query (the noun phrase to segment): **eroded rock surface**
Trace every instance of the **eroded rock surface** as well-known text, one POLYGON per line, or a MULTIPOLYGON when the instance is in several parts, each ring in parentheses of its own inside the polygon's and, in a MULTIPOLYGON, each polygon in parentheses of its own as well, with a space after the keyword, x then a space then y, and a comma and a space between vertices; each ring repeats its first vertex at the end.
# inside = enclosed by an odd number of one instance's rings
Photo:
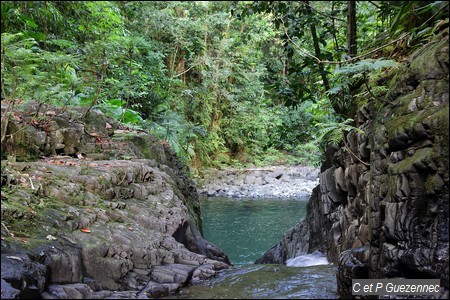
MULTIPOLYGON (((2 224, 2 298, 22 298, 26 297, 51 299, 98 298, 154 298, 177 292, 180 287, 192 281, 210 278, 219 270, 229 266, 229 259, 220 249, 202 238, 199 200, 194 184, 187 176, 182 165, 170 149, 149 135, 125 129, 111 130, 104 116, 95 112, 86 118, 75 122, 73 115, 62 113, 56 118, 50 118, 45 126, 29 126, 20 133, 20 143, 10 137, 2 147, 2 152, 14 156, 17 161, 37 157, 43 158, 30 162, 2 161, 2 204, 1 208, 2 224), (60 156, 45 157, 52 152, 60 156), (33 144, 32 150, 25 150, 33 144)), ((8 134, 12 133, 23 124, 11 120, 8 129, 8 134)), ((41 110, 43 115, 54 109, 48 106, 41 110)), ((26 115, 20 120, 27 122, 26 115)))
POLYGON ((224 196, 236 198, 242 198, 246 197, 253 198, 300 198, 307 197, 311 194, 312 190, 319 182, 319 172, 318 168, 306 166, 273 166, 264 168, 249 168, 244 170, 232 169, 219 171, 215 170, 206 175, 204 180, 199 188, 199 192, 210 197, 215 196, 224 196))
POLYGON ((265 263, 283 263, 288 259, 304 253, 319 250, 327 253, 328 259, 338 266, 338 291, 342 298, 351 297, 351 279, 364 278, 407 278, 440 279, 442 288, 438 298, 448 298, 449 282, 449 175, 448 171, 449 139, 448 133, 449 127, 449 49, 448 30, 445 30, 432 41, 413 54, 392 80, 391 87, 384 102, 371 99, 368 104, 360 109, 355 119, 358 127, 366 133, 364 135, 352 130, 346 137, 347 145, 329 149, 329 161, 322 166, 319 187, 310 199, 307 218, 285 235, 282 241, 267 252, 258 262, 265 263))

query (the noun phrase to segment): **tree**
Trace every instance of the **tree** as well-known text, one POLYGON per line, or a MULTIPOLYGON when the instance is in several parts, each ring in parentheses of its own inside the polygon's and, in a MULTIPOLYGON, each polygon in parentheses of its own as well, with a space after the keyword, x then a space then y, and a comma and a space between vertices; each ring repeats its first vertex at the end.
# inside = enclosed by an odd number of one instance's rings
POLYGON ((357 54, 357 35, 356 14, 356 1, 348 1, 347 25, 347 35, 348 55, 351 57, 355 57, 357 54))
MULTIPOLYGON (((315 56, 321 59, 322 57, 320 46, 316 31, 316 27, 314 21, 310 23, 310 28, 314 46, 315 56)), ((328 81, 326 72, 325 71, 324 66, 322 63, 318 62, 318 66, 320 74, 322 78, 323 84, 325 88, 325 92, 329 90, 330 89, 330 85, 328 81)), ((306 12, 307 14, 312 15, 313 15, 311 7, 309 3, 309 1, 305 0, 307 1, 304 1, 306 12)))

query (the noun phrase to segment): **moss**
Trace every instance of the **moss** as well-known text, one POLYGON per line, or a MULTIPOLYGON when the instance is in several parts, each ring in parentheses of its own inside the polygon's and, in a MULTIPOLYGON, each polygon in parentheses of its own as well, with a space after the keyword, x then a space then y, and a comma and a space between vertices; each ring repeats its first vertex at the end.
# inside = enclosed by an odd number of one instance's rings
POLYGON ((153 159, 158 161, 162 161, 164 149, 163 149, 162 145, 154 143, 151 142, 148 138, 148 136, 143 136, 136 133, 130 133, 128 134, 122 135, 124 139, 134 144, 139 150, 142 154, 144 158, 149 159, 153 159))
POLYGON ((8 138, 6 142, 5 152, 10 155, 14 155, 17 161, 33 161, 37 159, 39 151, 39 149, 34 143, 31 132, 29 132, 27 125, 20 126, 15 123, 9 122, 8 135, 12 134, 13 137, 8 138))
POLYGON ((393 174, 398 174, 403 173, 414 170, 414 164, 428 160, 432 158, 433 153, 433 149, 431 148, 422 148, 415 151, 414 155, 410 156, 395 164, 389 164, 389 169, 392 175, 393 174))
POLYGON ((439 161, 444 166, 449 166, 449 155, 448 157, 449 149, 449 108, 448 103, 438 111, 428 117, 433 121, 434 126, 433 127, 433 131, 438 138, 435 138, 435 144, 440 147, 439 152, 441 153, 439 161))
POLYGON ((389 140, 393 139, 401 133, 413 128, 415 124, 422 122, 427 115, 422 112, 417 112, 419 113, 397 116, 395 115, 385 122, 385 126, 389 140))
POLYGON ((16 219, 16 216, 21 218, 32 219, 34 216, 35 212, 30 206, 25 203, 20 203, 16 201, 16 197, 12 197, 12 199, 10 200, 3 200, 2 203, 2 218, 5 220, 16 219))
POLYGON ((425 181, 424 185, 426 194, 433 194, 434 192, 434 188, 436 185, 436 183, 435 176, 428 176, 425 181))
POLYGON ((427 78, 430 76, 429 73, 430 70, 439 70, 440 68, 439 62, 436 58, 438 52, 439 53, 443 47, 448 47, 448 39, 443 38, 443 39, 437 41, 433 41, 428 44, 428 47, 424 47, 420 49, 415 53, 413 55, 414 58, 411 63, 410 68, 410 72, 413 72, 418 75, 420 79, 427 78))

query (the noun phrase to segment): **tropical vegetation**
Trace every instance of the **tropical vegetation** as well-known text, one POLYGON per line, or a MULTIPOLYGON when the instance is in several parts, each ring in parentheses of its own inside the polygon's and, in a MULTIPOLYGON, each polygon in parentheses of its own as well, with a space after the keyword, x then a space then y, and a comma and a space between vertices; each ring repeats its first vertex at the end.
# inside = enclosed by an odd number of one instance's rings
MULTIPOLYGON (((344 133, 352 129, 355 112, 369 101, 382 101, 388 87, 387 75, 405 56, 448 25, 448 1, 440 1, 154 1, 1 1, 1 83, 2 105, 11 106, 30 101, 62 107, 81 106, 102 111, 125 125, 147 131, 170 144, 195 174, 207 167, 259 165, 279 163, 319 164, 327 143, 338 143, 344 133)), ((2 115, 2 142, 6 120, 10 115, 2 115)))

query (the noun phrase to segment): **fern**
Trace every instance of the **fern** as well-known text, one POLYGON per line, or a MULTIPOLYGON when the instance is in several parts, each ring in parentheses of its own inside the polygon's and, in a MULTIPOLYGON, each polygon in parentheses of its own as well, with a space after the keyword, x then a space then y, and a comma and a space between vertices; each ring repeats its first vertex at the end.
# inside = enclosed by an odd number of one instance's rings
POLYGON ((359 128, 349 125, 355 121, 349 118, 342 122, 317 123, 315 126, 319 127, 318 133, 318 137, 319 142, 325 142, 326 145, 333 144, 338 145, 344 138, 344 134, 352 130, 354 130, 361 134, 365 134, 365 132, 359 128))
POLYGON ((349 75, 353 76, 358 74, 365 73, 379 72, 381 70, 385 68, 398 66, 397 62, 392 60, 374 59, 365 59, 353 64, 349 64, 335 70, 334 73, 341 75, 349 75))
POLYGON ((56 102, 55 104, 68 103, 75 95, 75 89, 81 84, 81 80, 77 77, 75 71, 77 59, 71 55, 55 52, 51 52, 40 49, 38 44, 35 39, 26 37, 23 33, 14 34, 2 33, 1 39, 2 43, 2 78, 5 91, 5 97, 12 99, 19 98, 26 100, 34 99, 41 103, 50 102, 56 102))
POLYGON ((349 124, 354 122, 354 120, 349 118, 342 122, 332 123, 326 123, 328 124, 320 123, 316 124, 316 126, 320 126, 318 140, 319 138, 319 142, 325 142, 326 145, 333 144, 338 145, 342 141, 344 145, 343 149, 350 154, 361 163, 367 166, 370 165, 365 162, 356 154, 352 151, 346 141, 345 136, 346 133, 354 130, 364 136, 365 132, 358 128, 349 124))

